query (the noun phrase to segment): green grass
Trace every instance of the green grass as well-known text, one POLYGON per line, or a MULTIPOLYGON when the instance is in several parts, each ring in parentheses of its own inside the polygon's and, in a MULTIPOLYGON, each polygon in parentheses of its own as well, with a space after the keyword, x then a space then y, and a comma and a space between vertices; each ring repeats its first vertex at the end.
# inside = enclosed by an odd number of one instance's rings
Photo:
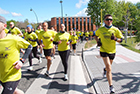
POLYGON ((86 49, 91 47, 96 44, 95 38, 94 40, 90 40, 86 43, 84 48, 86 49))
POLYGON ((128 49, 129 49, 136 52, 140 53, 140 50, 136 49, 135 47, 137 43, 135 43, 135 37, 131 37, 133 38, 129 38, 128 37, 127 42, 126 44, 124 39, 122 43, 120 43, 120 44, 128 49))

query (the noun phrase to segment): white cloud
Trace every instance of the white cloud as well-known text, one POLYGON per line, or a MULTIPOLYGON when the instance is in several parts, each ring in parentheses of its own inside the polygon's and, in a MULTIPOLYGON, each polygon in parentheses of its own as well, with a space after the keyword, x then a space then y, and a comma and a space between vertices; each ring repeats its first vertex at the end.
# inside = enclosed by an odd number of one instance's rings
POLYGON ((88 9, 86 8, 85 7, 82 11, 78 12, 75 16, 87 16, 87 13, 84 12, 88 9))
POLYGON ((86 4, 90 1, 88 0, 80 0, 78 1, 80 2, 76 3, 76 7, 79 8, 81 8, 81 6, 86 4))
POLYGON ((16 17, 17 16, 22 16, 22 14, 20 13, 11 12, 12 16, 16 17))
POLYGON ((0 8, 0 14, 9 14, 9 12, 0 8))

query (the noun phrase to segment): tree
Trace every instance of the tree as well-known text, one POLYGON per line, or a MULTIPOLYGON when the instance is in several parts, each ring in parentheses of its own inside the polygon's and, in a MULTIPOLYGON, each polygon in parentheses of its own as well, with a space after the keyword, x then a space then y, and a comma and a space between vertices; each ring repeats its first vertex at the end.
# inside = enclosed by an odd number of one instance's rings
POLYGON ((102 8, 103 10, 104 8, 104 6, 103 1, 105 4, 104 0, 90 0, 88 4, 88 6, 86 12, 88 16, 90 16, 94 24, 94 21, 98 27, 100 24, 100 17, 101 13, 100 13, 102 8))

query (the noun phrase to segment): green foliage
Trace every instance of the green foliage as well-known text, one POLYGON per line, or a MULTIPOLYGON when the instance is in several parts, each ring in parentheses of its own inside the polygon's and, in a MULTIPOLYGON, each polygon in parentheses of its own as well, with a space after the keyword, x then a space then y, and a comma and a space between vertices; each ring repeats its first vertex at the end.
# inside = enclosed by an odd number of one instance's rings
POLYGON ((91 47, 96 44, 96 40, 94 39, 95 40, 90 40, 86 43, 84 48, 86 49, 91 47))
POLYGON ((136 37, 131 37, 133 38, 129 38, 128 37, 127 42, 126 44, 124 40, 121 44, 120 42, 120 44, 125 47, 133 51, 140 53, 140 50, 139 50, 134 47, 138 44, 136 43, 135 42, 136 38, 135 40, 136 37))
POLYGON ((103 17, 105 16, 103 15, 110 14, 113 16, 113 25, 120 27, 123 27, 128 26, 129 29, 134 28, 132 29, 136 29, 135 23, 136 25, 137 21, 137 17, 138 19, 140 16, 140 2, 136 4, 134 4, 130 2, 125 2, 124 0, 117 2, 117 0, 90 0, 88 4, 87 11, 85 11, 89 14, 87 15, 92 17, 90 18, 94 18, 93 20, 97 26, 100 26, 101 18, 101 9, 103 9, 102 14, 103 14, 102 18, 103 17), (126 25, 126 21, 128 21, 128 25, 126 25), (134 19, 133 23, 132 24, 132 19, 134 19))
POLYGON ((140 42, 140 33, 139 31, 136 35, 136 41, 134 42, 140 42))
POLYGON ((104 0, 90 0, 88 4, 88 6, 86 11, 88 14, 87 15, 91 16, 91 19, 93 20, 93 24, 95 21, 97 26, 98 25, 100 24, 100 19, 101 9, 104 9, 105 5, 103 4, 105 4, 104 0))

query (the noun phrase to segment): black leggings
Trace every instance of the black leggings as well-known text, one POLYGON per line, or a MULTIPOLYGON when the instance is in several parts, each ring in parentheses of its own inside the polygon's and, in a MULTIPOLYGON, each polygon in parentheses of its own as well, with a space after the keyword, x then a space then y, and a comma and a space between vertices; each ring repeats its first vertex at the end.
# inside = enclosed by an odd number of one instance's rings
POLYGON ((28 56, 30 66, 32 66, 32 52, 34 56, 34 57, 38 59, 39 61, 39 56, 37 56, 37 45, 35 48, 34 46, 30 54, 29 53, 29 58, 28 56))
POLYGON ((83 42, 83 36, 80 36, 81 42, 83 42))
POLYGON ((67 51, 59 51, 59 54, 61 58, 63 66, 64 66, 64 74, 67 74, 68 64, 68 60, 70 52, 70 50, 65 50, 67 51))

